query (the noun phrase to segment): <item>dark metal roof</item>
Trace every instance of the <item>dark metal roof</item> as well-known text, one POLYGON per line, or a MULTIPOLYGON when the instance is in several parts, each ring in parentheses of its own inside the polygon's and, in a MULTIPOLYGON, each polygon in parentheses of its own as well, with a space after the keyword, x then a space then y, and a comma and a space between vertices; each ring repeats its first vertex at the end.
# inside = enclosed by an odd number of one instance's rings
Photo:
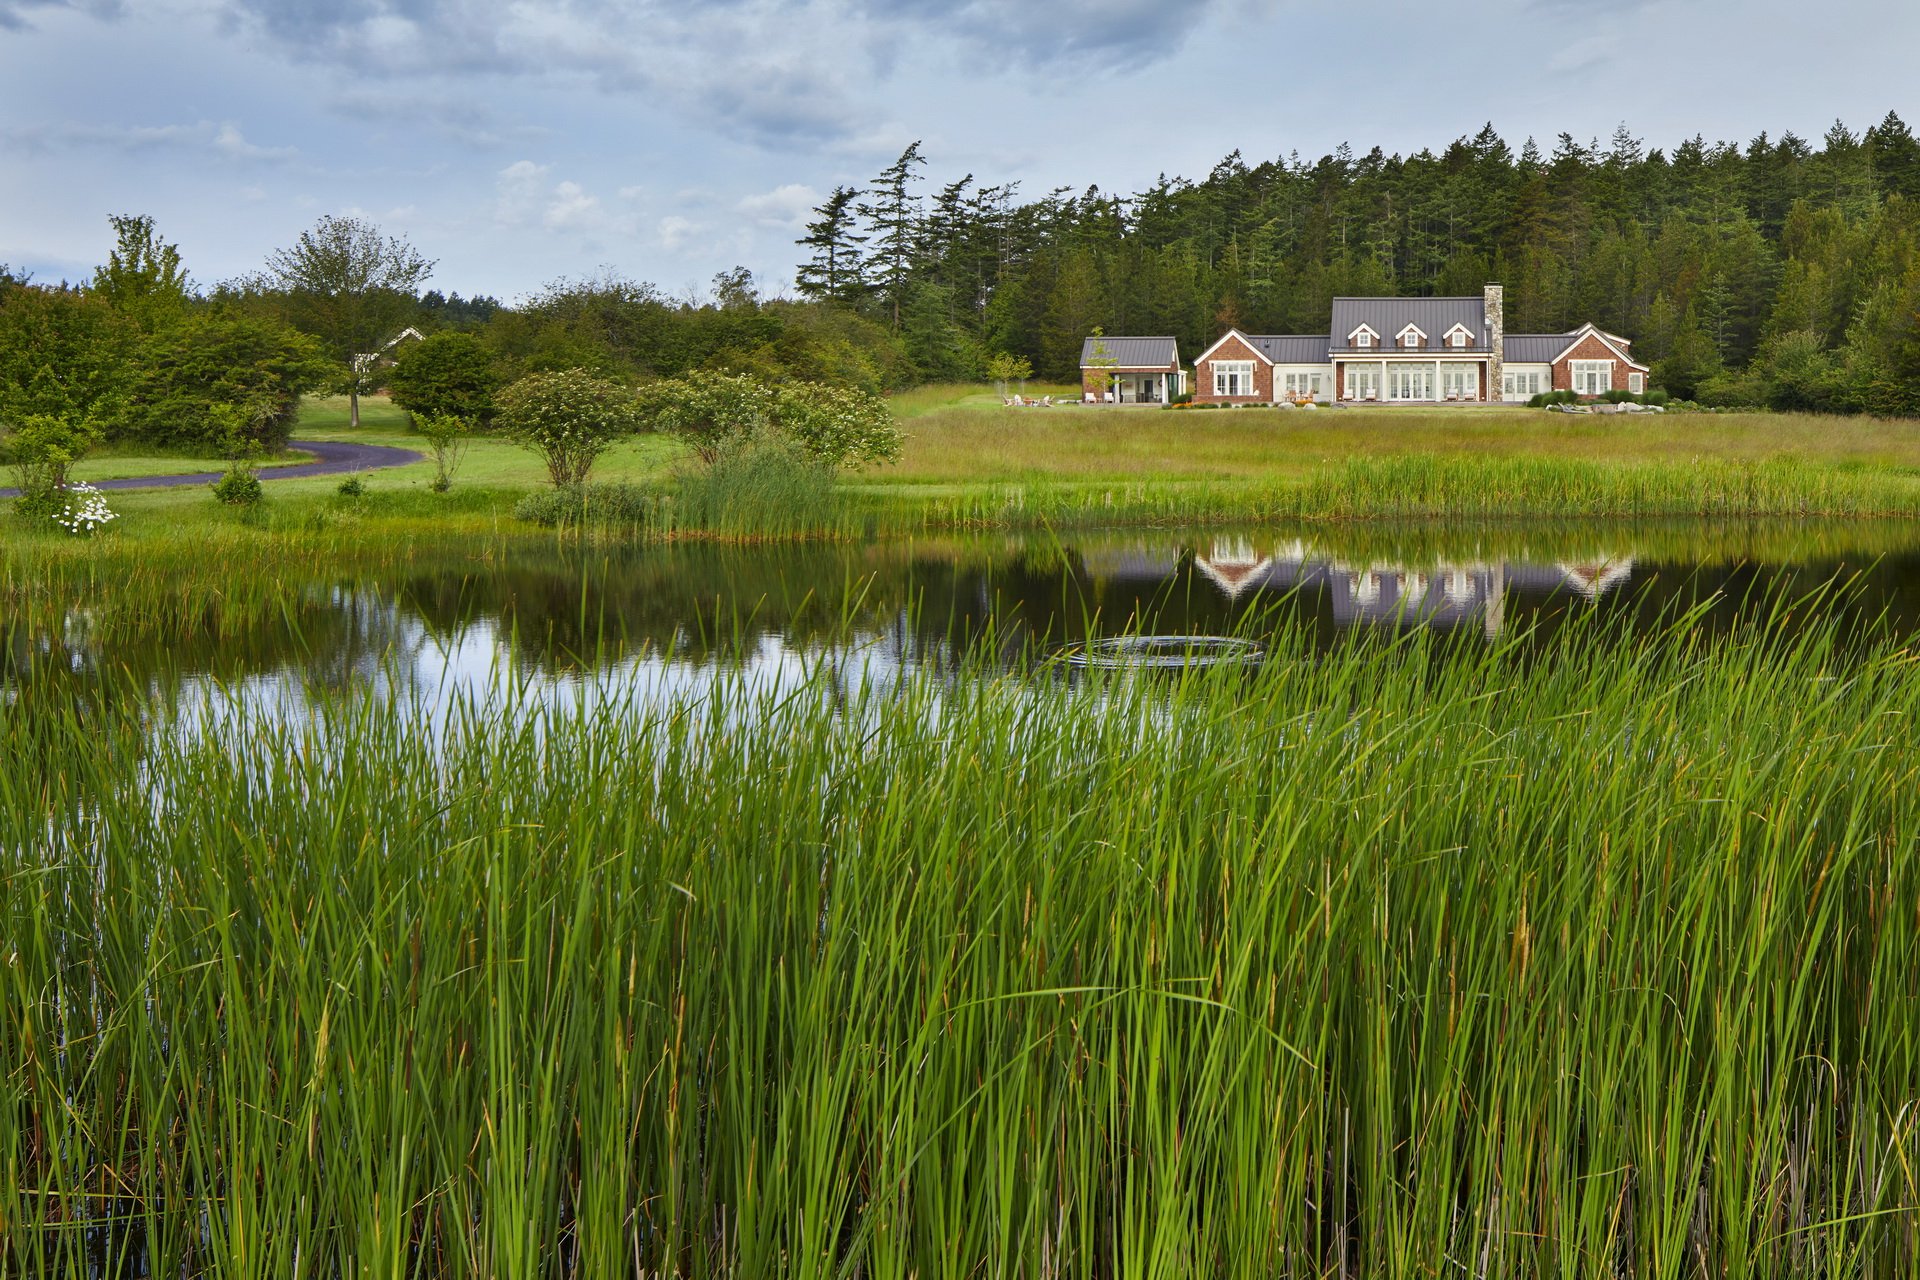
POLYGON ((1458 350, 1444 346, 1444 335, 1457 324, 1463 325, 1472 336, 1466 351, 1488 351, 1484 298, 1477 296, 1438 298, 1334 298, 1329 337, 1333 349, 1352 349, 1348 336, 1365 323, 1380 335, 1380 349, 1399 349, 1395 338, 1410 322, 1427 335, 1421 350, 1444 351, 1458 350))
POLYGON ((1330 352, 1326 336, 1251 336, 1247 338, 1262 355, 1276 364, 1300 364, 1323 365, 1328 363, 1330 352))
POLYGON ((1105 347, 1104 366, 1121 369, 1171 369, 1178 365, 1177 341, 1172 337, 1128 337, 1106 336, 1086 338, 1083 344, 1081 367, 1090 367, 1097 343, 1105 347))
POLYGON ((1572 333, 1543 335, 1509 334, 1505 336, 1503 358, 1506 363, 1551 363, 1572 341, 1572 333))

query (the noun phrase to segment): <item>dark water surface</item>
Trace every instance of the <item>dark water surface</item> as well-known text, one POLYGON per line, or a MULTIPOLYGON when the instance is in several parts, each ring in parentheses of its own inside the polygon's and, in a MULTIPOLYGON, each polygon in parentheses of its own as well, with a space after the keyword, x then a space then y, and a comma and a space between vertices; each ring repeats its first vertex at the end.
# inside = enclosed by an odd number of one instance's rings
POLYGON ((1824 623, 1920 635, 1920 529, 1902 522, 1701 524, 1161 530, 787 546, 523 547, 508 555, 428 557, 399 569, 286 583, 294 604, 238 626, 96 634, 87 600, 77 598, 57 622, 8 625, 0 652, 0 686, 12 699, 31 686, 82 684, 108 674, 164 688, 237 690, 253 699, 371 688, 434 697, 452 689, 483 689, 509 671, 518 680, 612 688, 644 696, 696 687, 714 671, 742 669, 779 681, 831 669, 839 678, 911 671, 1054 669, 1118 636, 1261 639, 1287 628, 1327 648, 1363 634, 1447 633, 1463 644, 1544 643, 1567 626, 1604 626, 1617 643, 1668 643, 1675 610, 1698 609, 1697 631, 1724 636, 1769 615, 1789 628, 1824 623))

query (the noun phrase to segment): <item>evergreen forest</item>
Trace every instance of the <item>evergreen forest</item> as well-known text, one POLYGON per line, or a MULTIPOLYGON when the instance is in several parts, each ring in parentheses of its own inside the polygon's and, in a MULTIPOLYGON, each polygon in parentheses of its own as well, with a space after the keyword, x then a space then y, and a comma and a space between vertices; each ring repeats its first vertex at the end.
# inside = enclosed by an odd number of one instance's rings
POLYGON ((1694 137, 1668 149, 1647 146, 1623 125, 1606 144, 1561 134, 1548 151, 1529 139, 1517 151, 1492 128, 1407 157, 1344 147, 1313 162, 1294 155, 1251 163, 1235 151, 1199 180, 1164 177, 1133 195, 1056 189, 1030 199, 1013 182, 993 186, 969 174, 938 184, 917 142, 863 188, 836 187, 808 224, 797 282, 802 295, 879 319, 896 333, 918 374, 931 381, 975 376, 986 352, 1024 354, 1043 377, 1072 378, 1086 333, 1174 335, 1189 360, 1229 326, 1257 333, 1322 333, 1333 296, 1477 294, 1487 280, 1506 284, 1508 332, 1562 332, 1588 320, 1629 337, 1675 396, 1785 408, 1920 413, 1920 144, 1896 113, 1860 134, 1838 121, 1819 141, 1761 133, 1744 146, 1694 137))

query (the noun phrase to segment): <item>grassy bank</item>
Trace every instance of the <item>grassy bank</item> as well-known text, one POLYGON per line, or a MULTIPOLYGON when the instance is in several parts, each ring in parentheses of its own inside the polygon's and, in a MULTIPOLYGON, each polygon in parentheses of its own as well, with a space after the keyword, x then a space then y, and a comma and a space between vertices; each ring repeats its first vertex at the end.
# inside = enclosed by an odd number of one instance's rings
POLYGON ((137 702, 30 707, 0 720, 0 1055, 0 1270, 17 1273, 544 1275, 1909 1276, 1915 1267, 1920 1143, 1920 789, 1920 679, 1901 648, 1837 660, 1826 633, 1693 645, 1683 619, 1665 643, 1625 646, 1575 632, 1548 651, 1360 641, 1329 656, 1284 633, 1261 674, 1106 684, 921 683, 870 701, 763 695, 726 678, 704 706, 455 706, 443 735, 379 701, 333 699, 304 727, 236 712, 217 733, 149 738, 137 702))

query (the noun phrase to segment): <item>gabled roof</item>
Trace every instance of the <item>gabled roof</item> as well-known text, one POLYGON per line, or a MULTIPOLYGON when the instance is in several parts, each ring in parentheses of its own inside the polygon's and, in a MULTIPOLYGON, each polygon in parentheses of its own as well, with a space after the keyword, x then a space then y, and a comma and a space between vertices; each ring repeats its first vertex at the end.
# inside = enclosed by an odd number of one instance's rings
POLYGON ((1149 337, 1089 336, 1083 343, 1081 368, 1092 367, 1096 344, 1102 344, 1106 349, 1105 364, 1109 367, 1125 369, 1170 369, 1178 364, 1177 341, 1172 337, 1149 337))
POLYGON ((1556 362, 1571 352, 1573 348, 1590 336, 1598 340, 1630 367, 1645 372, 1649 367, 1634 360, 1624 347, 1613 336, 1588 323, 1564 336, 1564 345, 1552 359, 1556 362))
POLYGON ((1249 335, 1232 328, 1197 358, 1196 365, 1207 362, 1227 339, 1237 339, 1267 363, 1278 365, 1326 365, 1329 361, 1328 339, 1321 335, 1249 335))
POLYGON ((1473 345, 1465 350, 1484 350, 1486 342, 1484 300, 1481 296, 1444 298, 1346 297, 1333 299, 1329 334, 1332 347, 1349 348, 1348 336, 1364 325, 1381 334, 1400 335, 1410 324, 1426 335, 1444 334, 1457 323, 1474 335, 1473 345))

